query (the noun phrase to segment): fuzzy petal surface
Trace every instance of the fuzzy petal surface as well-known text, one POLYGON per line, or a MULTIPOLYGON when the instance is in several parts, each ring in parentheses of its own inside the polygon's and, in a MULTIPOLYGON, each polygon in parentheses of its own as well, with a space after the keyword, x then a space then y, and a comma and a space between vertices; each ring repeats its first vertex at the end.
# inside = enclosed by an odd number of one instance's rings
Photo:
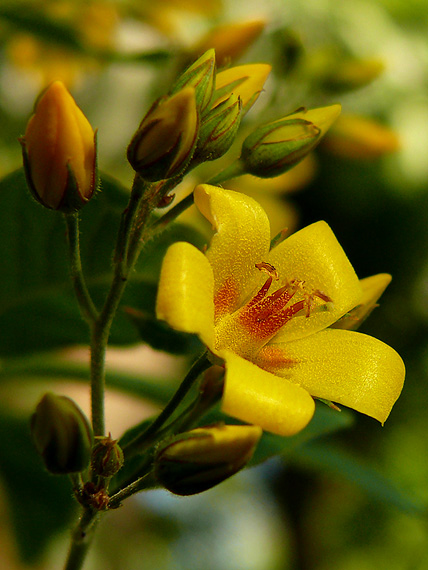
POLYGON ((314 401, 307 391, 286 379, 270 373, 229 351, 222 351, 221 355, 226 364, 225 386, 222 404, 222 409, 225 413, 251 424, 258 425, 263 429, 284 436, 290 436, 300 431, 308 424, 312 417, 315 409, 314 401))
POLYGON ((261 350, 258 357, 258 364, 273 373, 280 375, 301 386, 313 396, 342 404, 374 418, 383 424, 388 416, 403 387, 405 369, 402 359, 391 347, 372 337, 358 332, 336 329, 328 329, 312 336, 289 343, 275 344, 268 345, 261 350))
POLYGON ((201 213, 209 220, 216 231, 206 255, 212 267, 214 275, 214 293, 218 312, 218 316, 236 309, 246 296, 254 287, 260 276, 260 272, 255 268, 255 264, 265 260, 268 255, 270 244, 270 228, 267 216, 262 208, 255 200, 241 193, 208 185, 199 185, 194 192, 195 203, 201 213))
POLYGON ((294 318, 285 325, 271 342, 287 342, 310 335, 329 326, 358 304, 362 296, 362 289, 358 278, 351 264, 328 224, 323 221, 319 221, 306 227, 287 238, 271 251, 267 261, 274 266, 280 275, 279 286, 294 279, 304 282, 305 291, 310 293, 318 290, 332 299, 332 303, 327 304, 318 302, 318 306, 312 310, 308 318, 303 314, 294 318))
POLYGON ((163 262, 159 284, 156 308, 157 317, 167 322, 172 328, 185 332, 198 334, 203 341, 208 347, 212 348, 214 343, 214 315, 213 292, 213 276, 211 267, 205 255, 192 245, 186 242, 176 242, 168 249, 163 262))

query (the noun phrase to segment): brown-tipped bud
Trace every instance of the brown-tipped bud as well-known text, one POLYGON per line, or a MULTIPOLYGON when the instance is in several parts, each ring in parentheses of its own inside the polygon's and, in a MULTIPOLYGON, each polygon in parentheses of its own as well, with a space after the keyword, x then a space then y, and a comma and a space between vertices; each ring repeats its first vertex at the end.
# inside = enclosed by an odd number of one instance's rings
POLYGON ((161 100, 150 110, 141 123, 128 148, 127 154, 128 160, 133 168, 145 181, 155 181, 174 177, 182 173, 188 164, 193 154, 196 144, 199 126, 199 122, 195 96, 195 91, 193 87, 186 87, 171 97, 161 100))
POLYGON ((241 102, 238 96, 232 93, 228 99, 219 104, 208 113, 204 118, 200 128, 199 137, 193 160, 199 163, 206 161, 211 161, 221 157, 229 150, 235 138, 240 125, 241 113, 241 102))
POLYGON ((54 81, 38 99, 33 116, 29 120, 25 134, 20 140, 23 152, 24 167, 29 188, 34 198, 44 206, 51 209, 70 212, 80 209, 92 196, 96 188, 97 173, 96 164, 96 136, 90 124, 62 82, 54 81))
POLYGON ((220 425, 195 429, 189 432, 180 434, 159 449, 155 459, 155 474, 157 479, 165 488, 178 495, 192 495, 209 489, 233 475, 243 468, 251 458, 259 440, 262 434, 262 430, 259 426, 220 425))
POLYGON ((65 396, 58 396, 52 393, 46 393, 37 406, 36 410, 31 419, 31 432, 37 450, 42 457, 45 466, 48 471, 55 474, 63 474, 80 472, 87 468, 89 464, 92 444, 92 431, 88 420, 74 401, 65 396))
POLYGON ((214 88, 215 81, 216 55, 214 49, 209 49, 181 75, 171 90, 169 95, 173 95, 186 87, 193 87, 195 90, 196 105, 200 113, 203 113, 210 104, 214 88))
POLYGON ((93 472, 97 475, 104 477, 111 477, 119 471, 123 465, 124 461, 124 457, 123 452, 116 440, 114 440, 109 436, 100 436, 95 438, 95 443, 92 450, 91 461, 91 467, 93 472))
POLYGON ((277 121, 259 127, 245 139, 242 148, 241 160, 245 172, 263 178, 267 178, 279 176, 297 164, 311 152, 319 142, 322 137, 339 115, 341 109, 340 105, 330 105, 332 106, 308 110, 302 109, 277 121))

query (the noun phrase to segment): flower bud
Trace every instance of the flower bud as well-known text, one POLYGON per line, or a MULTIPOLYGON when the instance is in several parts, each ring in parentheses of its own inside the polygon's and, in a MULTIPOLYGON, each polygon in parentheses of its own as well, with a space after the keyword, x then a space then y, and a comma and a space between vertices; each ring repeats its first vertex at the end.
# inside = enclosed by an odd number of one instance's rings
POLYGON ((87 418, 73 400, 65 396, 59 396, 52 393, 46 393, 40 401, 31 419, 31 432, 37 450, 41 456, 48 471, 55 474, 65 474, 83 471, 89 465, 92 442, 92 432, 87 418))
POLYGON ((211 49, 207 51, 184 72, 170 91, 170 96, 187 87, 193 87, 195 91, 196 104, 201 114, 209 105, 211 101, 214 88, 215 79, 216 55, 214 50, 211 49))
POLYGON ((247 51, 247 50, 261 34, 266 24, 264 20, 252 20, 254 21, 227 23, 214 28, 205 36, 200 41, 192 51, 195 53, 201 53, 209 48, 215 48, 216 59, 218 66, 222 67, 237 59, 247 51))
POLYGON ((80 209, 92 196, 96 187, 96 136, 90 124, 62 82, 54 81, 38 99, 33 115, 28 122, 25 134, 20 140, 23 152, 24 167, 29 188, 34 198, 47 208, 68 212, 80 209))
POLYGON ((275 177, 287 171, 303 159, 319 142, 322 137, 340 113, 341 106, 337 105, 309 110, 302 109, 280 120, 259 127, 245 139, 242 148, 241 160, 247 173, 263 178, 275 177))
POLYGON ((194 87, 187 87, 167 99, 162 99, 150 110, 141 123, 128 148, 127 157, 132 167, 144 180, 155 181, 174 177, 180 174, 188 164, 195 148, 198 132, 198 115, 194 87))
POLYGON ((95 443, 92 451, 91 460, 91 468, 95 474, 104 477, 111 477, 119 471, 123 465, 124 461, 124 457, 123 452, 116 440, 114 440, 109 436, 100 436, 95 438, 95 443))
POLYGON ((202 428, 198 428, 186 433, 179 434, 158 450, 155 460, 155 474, 158 481, 168 490, 178 495, 192 495, 206 490, 218 484, 241 470, 250 460, 262 434, 262 430, 259 426, 235 425, 219 425, 202 428))
POLYGON ((216 74, 216 89, 214 93, 212 107, 216 107, 221 102, 225 100, 233 93, 241 99, 243 112, 245 113, 250 109, 257 99, 271 70, 270 64, 249 64, 230 68, 216 74))
POLYGON ((227 152, 235 139, 240 124, 241 112, 241 101, 233 92, 227 100, 220 103, 205 116, 201 125, 197 145, 193 159, 198 163, 215 160, 227 152))

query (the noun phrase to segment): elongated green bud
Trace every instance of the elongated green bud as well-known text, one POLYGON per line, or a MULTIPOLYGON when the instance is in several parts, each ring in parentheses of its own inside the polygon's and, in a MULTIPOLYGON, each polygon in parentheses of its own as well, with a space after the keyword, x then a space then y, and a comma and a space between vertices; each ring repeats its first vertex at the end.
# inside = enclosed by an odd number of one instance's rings
POLYGON ((195 91, 196 106, 201 114, 209 107, 211 101, 215 83, 216 58, 214 49, 209 49, 190 66, 179 78, 171 90, 169 95, 173 95, 186 87, 193 87, 195 91))
POLYGON ((92 444, 92 431, 88 420, 74 401, 65 396, 59 396, 52 393, 46 393, 40 401, 31 419, 31 432, 36 447, 43 460, 47 470, 55 474, 63 474, 80 472, 87 468, 89 464, 92 444))
POLYGON ((155 474, 157 479, 165 488, 178 495, 192 495, 206 490, 218 484, 236 473, 244 467, 251 458, 262 433, 262 429, 257 426, 219 425, 203 428, 198 428, 186 433, 180 434, 158 450, 155 460, 155 474))
POLYGON ((244 167, 245 172, 263 178, 268 178, 278 176, 293 167, 311 152, 320 141, 322 137, 333 123, 340 113, 341 105, 333 105, 328 107, 318 108, 310 110, 302 109, 277 121, 259 127, 245 139, 242 148, 241 161, 244 167))
POLYGON ((223 101, 210 111, 204 118, 200 128, 199 138, 193 159, 197 164, 205 161, 211 161, 221 157, 229 150, 235 138, 240 125, 241 113, 241 101, 239 97, 232 93, 227 100, 223 101))

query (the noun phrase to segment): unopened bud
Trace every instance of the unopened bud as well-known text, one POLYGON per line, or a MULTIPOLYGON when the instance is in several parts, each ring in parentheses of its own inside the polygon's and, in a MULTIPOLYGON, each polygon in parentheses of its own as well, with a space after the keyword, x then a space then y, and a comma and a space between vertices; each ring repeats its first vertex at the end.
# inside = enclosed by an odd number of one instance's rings
POLYGON ((100 436, 95 438, 95 443, 92 451, 91 464, 92 469, 95 474, 104 477, 111 477, 119 471, 123 465, 124 461, 124 457, 123 452, 116 440, 114 440, 109 436, 100 436))
POLYGON ((268 64, 261 63, 259 64, 250 64, 232 67, 216 74, 216 89, 213 96, 212 108, 216 106, 221 102, 227 99, 233 93, 241 99, 243 112, 245 113, 250 109, 257 99, 261 92, 272 67, 268 64))
POLYGON ((318 108, 310 110, 302 109, 277 121, 259 127, 245 139, 242 148, 241 160, 247 173, 263 178, 268 178, 278 176, 293 167, 312 151, 338 116, 342 107, 337 104, 328 107, 318 108))
POLYGON ((240 124, 241 112, 241 100, 233 93, 228 99, 219 104, 214 108, 205 116, 201 125, 198 141, 193 160, 199 163, 214 160, 224 155, 229 149, 235 139, 240 124))
POLYGON ((61 81, 54 81, 38 99, 33 115, 28 122, 25 134, 20 140, 23 152, 24 167, 29 188, 34 198, 44 206, 51 209, 70 212, 80 209, 92 196, 96 188, 96 145, 95 134, 87 119, 61 81))
POLYGON ((155 474, 157 479, 165 488, 178 495, 192 495, 206 490, 218 484, 241 470, 250 460, 262 434, 262 430, 259 426, 225 425, 219 425, 210 427, 198 428, 186 433, 179 434, 158 451, 155 460, 155 474))
POLYGON ((187 87, 193 87, 195 91, 196 106, 201 114, 209 105, 211 101, 215 82, 216 55, 214 50, 210 48, 181 75, 176 83, 171 90, 170 95, 172 95, 187 87))
POLYGON ((89 421, 74 401, 65 396, 59 396, 52 393, 46 393, 37 406, 36 410, 31 419, 31 432, 37 450, 42 457, 47 470, 55 474, 64 474, 84 471, 89 463, 92 444, 92 433, 89 421))
POLYGON ((144 180, 155 181, 174 177, 180 174, 188 164, 195 148, 198 132, 198 115, 194 87, 187 87, 170 97, 162 100, 150 110, 141 123, 128 148, 127 157, 132 167, 144 180))

